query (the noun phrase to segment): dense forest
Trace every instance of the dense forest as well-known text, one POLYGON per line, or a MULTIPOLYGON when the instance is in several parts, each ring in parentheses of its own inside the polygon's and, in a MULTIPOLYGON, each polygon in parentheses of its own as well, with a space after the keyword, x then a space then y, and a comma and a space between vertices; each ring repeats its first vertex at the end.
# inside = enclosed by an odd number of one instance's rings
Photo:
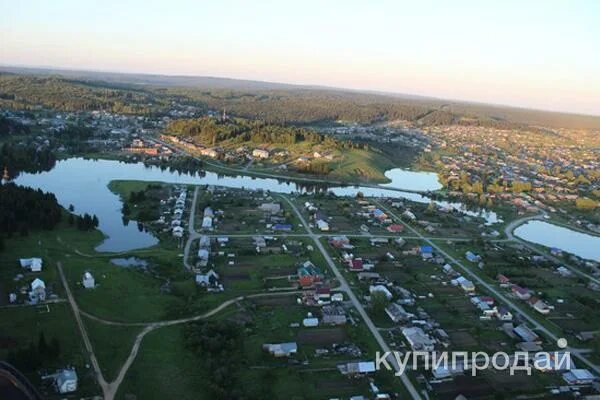
POLYGON ((226 109, 229 114, 279 124, 312 124, 338 121, 364 123, 399 120, 410 121, 424 126, 454 123, 481 126, 518 128, 527 125, 591 129, 600 129, 600 117, 540 111, 508 107, 424 98, 358 92, 339 89, 317 88, 215 78, 188 77, 148 76, 121 74, 51 72, 52 74, 37 71, 37 75, 29 75, 0 72, 0 107, 15 109, 36 109, 40 106, 64 111, 87 110, 103 110, 126 114, 155 115, 166 115, 173 101, 206 109, 221 110, 226 109))
POLYGON ((283 124, 289 123, 302 124, 312 124, 321 122, 342 121, 350 122, 371 123, 387 120, 406 120, 415 121, 432 110, 432 106, 421 101, 412 103, 405 100, 392 99, 381 96, 361 94, 349 92, 340 92, 317 90, 278 90, 251 92, 224 90, 202 90, 182 88, 170 88, 163 93, 181 95, 205 105, 209 108, 221 110, 225 109, 229 112, 241 117, 259 119, 272 123, 283 124))
POLYGON ((194 119, 183 119, 172 121, 165 129, 166 133, 190 137, 196 141, 205 145, 214 146, 226 142, 239 144, 250 142, 260 144, 264 143, 290 145, 301 143, 322 144, 333 146, 339 148, 362 147, 362 144, 357 144, 347 141, 338 141, 333 138, 308 129, 292 126, 284 126, 272 124, 257 120, 251 120, 240 118, 235 118, 224 120, 208 117, 194 119))
POLYGON ((30 230, 37 229, 51 230, 60 222, 62 214, 62 210, 58 203, 54 194, 46 193, 39 190, 17 186, 11 183, 0 186, 0 237, 7 236, 17 233, 25 236, 30 230))
POLYGON ((56 76, 46 77, 23 76, 7 74, 0 74, 0 107, 5 108, 24 110, 32 110, 40 106, 63 111, 84 111, 101 110, 126 114, 143 114, 163 113, 167 111, 169 103, 166 99, 153 93, 132 87, 126 87, 98 82, 89 82, 73 80, 67 80, 56 76))
POLYGON ((185 346, 189 351, 197 357, 199 368, 206 373, 209 379, 205 389, 209 397, 221 399, 241 399, 270 398, 271 396, 263 397, 249 393, 249 388, 239 385, 240 377, 243 367, 240 361, 244 343, 242 332, 239 325, 226 321, 202 321, 187 325, 184 332, 185 346))
POLYGON ((39 148, 35 145, 31 145, 7 143, 3 143, 0 147, 0 169, 2 172, 6 166, 10 177, 15 177, 20 171, 29 172, 49 171, 55 164, 56 158, 53 152, 48 148, 39 148))
POLYGON ((29 127, 14 121, 0 115, 0 138, 10 135, 21 134, 26 134, 30 132, 29 127))

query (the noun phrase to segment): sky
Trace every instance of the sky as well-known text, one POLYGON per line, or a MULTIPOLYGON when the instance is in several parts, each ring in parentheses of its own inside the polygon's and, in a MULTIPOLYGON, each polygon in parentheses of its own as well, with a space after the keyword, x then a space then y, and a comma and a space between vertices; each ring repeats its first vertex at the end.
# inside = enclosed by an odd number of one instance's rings
POLYGON ((442 1, 327 0, 275 1, 211 0, 119 0, 0 0, 0 65, 55 67, 103 71, 212 76, 383 91, 542 109, 600 115, 600 1, 556 0, 498 1, 464 0, 442 1))

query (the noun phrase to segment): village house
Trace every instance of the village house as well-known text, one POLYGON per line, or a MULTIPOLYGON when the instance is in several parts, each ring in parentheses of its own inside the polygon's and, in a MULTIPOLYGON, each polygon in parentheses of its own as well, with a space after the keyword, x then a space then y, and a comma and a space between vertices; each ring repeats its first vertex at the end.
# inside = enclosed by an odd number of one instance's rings
POLYGON ((219 275, 212 269, 211 269, 206 273, 200 274, 196 274, 195 280, 196 284, 197 284, 202 287, 216 287, 218 284, 219 275))
POLYGON ((531 298, 531 294, 528 288, 523 288, 517 285, 513 285, 511 289, 513 294, 519 299, 522 300, 528 300, 531 298))
POLYGON ((292 231, 293 228, 291 224, 283 224, 279 223, 272 226, 273 231, 279 231, 288 232, 292 231))
POLYGON ((402 333, 411 347, 412 351, 434 351, 435 340, 428 335, 419 327, 406 327, 402 329, 402 333))
POLYGON ((206 231, 210 231, 214 228, 212 226, 213 224, 213 219, 210 217, 204 216, 202 222, 202 230, 206 231))
POLYGON ((31 290, 29 293, 29 299, 32 304, 35 304, 46 301, 46 286, 44 281, 38 278, 36 278, 31 284, 31 290))
POLYGON ((392 293, 389 290, 386 286, 382 285, 372 285, 368 288, 371 295, 372 295, 376 293, 381 293, 385 296, 387 300, 391 300, 393 297, 392 293))
POLYGON ((328 222, 322 219, 318 219, 317 221, 316 219, 316 225, 319 230, 323 232, 326 232, 330 230, 330 227, 328 222))
POLYGON ((87 271, 83 274, 82 281, 82 283, 83 287, 87 289, 91 289, 95 288, 95 280, 91 273, 87 271))
POLYGON ((26 259, 20 259, 20 264, 22 268, 24 268, 28 269, 32 272, 41 272, 42 270, 42 259, 40 258, 28 258, 26 259))
POLYGON ((570 385, 589 385, 593 383, 596 379, 596 378, 589 370, 585 369, 573 369, 569 371, 562 374, 562 378, 570 385))
POLYGON ((406 310, 400 305, 396 303, 390 303, 385 309, 386 313, 394 323, 402 322, 407 321, 415 317, 415 315, 411 313, 406 312, 406 310))
POLYGON ((56 389, 58 393, 63 394, 71 393, 76 391, 78 386, 78 377, 74 369, 61 369, 56 375, 54 383, 56 389))
POLYGON ((392 224, 388 226, 387 226, 386 230, 392 233, 401 233, 404 229, 404 227, 402 225, 398 224, 392 224))
POLYGON ((382 222, 388 219, 388 216, 381 210, 377 208, 373 210, 372 215, 374 218, 381 222, 382 222))
POLYGON ((421 246, 419 249, 420 254, 423 259, 426 260, 433 258, 433 250, 432 246, 421 246))
POLYGON ((298 349, 296 342, 284 342, 286 343, 268 344, 263 344, 263 350, 268 352, 275 357, 288 357, 297 353, 298 349))
POLYGON ((334 236, 329 239, 329 243, 332 247, 340 249, 345 249, 350 250, 354 248, 355 247, 350 244, 350 241, 348 237, 344 236, 334 236))
POLYGON ((270 214, 276 214, 280 213, 282 209, 280 204, 278 203, 264 203, 259 206, 259 210, 270 214))
POLYGON ((375 363, 371 361, 365 362, 351 362, 343 364, 339 364, 337 367, 341 374, 351 376, 360 376, 370 374, 376 372, 376 368, 375 363))
POLYGON ((255 236, 252 238, 254 247, 256 247, 258 253, 259 251, 260 253, 260 249, 264 248, 267 246, 266 239, 262 236, 255 236))
POLYGON ((173 237, 178 238, 179 238, 183 237, 184 233, 184 231, 183 227, 179 226, 177 226, 172 229, 172 233, 173 237))
POLYGON ((322 281, 323 275, 321 271, 310 261, 306 261, 297 269, 298 283, 303 287, 312 287, 316 283, 322 281))
POLYGON ((406 218, 411 221, 415 221, 417 219, 416 215, 409 210, 405 210, 402 214, 402 216, 406 218))
POLYGON ((499 308, 497 313, 496 315, 499 320, 504 321, 512 321, 513 317, 512 313, 509 311, 507 307, 502 306, 502 307, 499 308))
POLYGON ((211 148, 205 148, 200 150, 200 154, 211 158, 216 158, 219 156, 219 152, 217 149, 211 148))
POLYGON ((347 323, 347 319, 346 314, 344 308, 338 305, 325 305, 322 309, 322 323, 325 325, 343 325, 347 323))
POLYGON ((461 276, 459 276, 459 277, 453 280, 453 284, 456 283, 456 285, 461 287, 467 293, 475 291, 475 287, 473 283, 465 278, 461 276))
POLYGON ((542 300, 534 296, 531 296, 527 301, 530 306, 535 310, 540 313, 545 315, 550 313, 550 308, 547 303, 546 303, 542 300))
POLYGON ((378 237, 380 238, 371 238, 370 241, 371 246, 377 247, 380 246, 385 245, 389 243, 389 241, 388 239, 383 237, 378 237))
POLYGON ((261 159, 265 159, 269 158, 270 154, 268 150, 262 149, 254 149, 252 153, 253 157, 261 159))
POLYGON ((470 251, 467 251, 465 254, 465 258, 470 262, 474 262, 472 263, 479 262, 481 259, 482 258, 478 255, 477 255, 470 251))
POLYGON ((531 342, 540 344, 541 340, 537 334, 535 333, 529 328, 528 328, 524 323, 513 328, 513 332, 524 342, 531 342))
POLYGON ((509 278, 504 275, 500 274, 498 274, 497 277, 497 279, 500 285, 500 287, 507 287, 510 285, 510 281, 509 278))

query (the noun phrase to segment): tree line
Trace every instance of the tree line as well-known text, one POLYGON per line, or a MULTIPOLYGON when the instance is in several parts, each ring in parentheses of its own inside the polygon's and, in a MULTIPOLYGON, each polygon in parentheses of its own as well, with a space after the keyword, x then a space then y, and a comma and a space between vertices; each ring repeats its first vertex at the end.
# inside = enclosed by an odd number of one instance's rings
POLYGON ((7 361, 22 372, 27 373, 38 371, 41 367, 49 367, 57 361, 61 353, 60 343, 58 339, 54 336, 48 343, 43 332, 40 332, 37 343, 30 342, 27 347, 22 347, 15 350, 11 350, 7 357, 7 361))
POLYGON ((17 186, 10 183, 5 185, 0 185, 0 236, 10 236, 16 233, 23 235, 27 235, 31 230, 38 229, 51 230, 60 222, 62 214, 62 210, 53 193, 45 193, 40 190, 17 186))
POLYGON ((244 144, 250 142, 258 144, 266 143, 270 144, 291 145, 302 143, 323 144, 338 148, 366 148, 366 144, 347 141, 340 141, 312 130, 294 126, 275 125, 264 121, 241 118, 235 118, 223 120, 211 117, 204 117, 195 119, 180 119, 170 122, 165 129, 165 133, 188 137, 201 144, 209 146, 215 146, 224 142, 244 144))
POLYGON ((47 171, 53 168, 57 159, 49 147, 39 148, 35 145, 17 144, 7 142, 0 145, 0 172, 7 168, 10 177, 16 176, 18 172, 24 171, 27 172, 34 172, 47 171))

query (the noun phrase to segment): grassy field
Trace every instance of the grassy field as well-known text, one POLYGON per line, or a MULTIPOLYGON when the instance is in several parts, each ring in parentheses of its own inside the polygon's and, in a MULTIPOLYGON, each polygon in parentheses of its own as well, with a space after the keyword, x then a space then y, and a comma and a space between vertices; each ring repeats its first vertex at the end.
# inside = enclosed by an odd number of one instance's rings
MULTIPOLYGON (((341 355, 319 357, 315 355, 315 348, 329 347, 332 328, 292 328, 289 324, 301 321, 306 315, 307 308, 294 304, 293 298, 280 298, 277 302, 257 300, 244 302, 238 307, 231 308, 214 318, 235 321, 245 320, 250 322, 244 329, 243 344, 236 353, 240 366, 235 373, 236 382, 250 398, 297 399, 317 399, 338 397, 347 398, 354 395, 369 395, 367 378, 351 379, 342 376, 336 369, 337 363, 350 361, 352 357, 341 355), (299 353, 294 358, 305 363, 291 364, 285 359, 276 359, 264 352, 261 347, 265 343, 277 343, 284 341, 298 341, 299 353), (312 341, 317 337, 320 344, 312 341)), ((124 398, 129 393, 135 393, 138 398, 163 398, 198 399, 209 398, 201 388, 207 385, 208 375, 198 367, 197 356, 184 346, 184 327, 178 326, 158 330, 149 334, 142 345, 139 355, 127 376, 118 398, 124 398)), ((348 341, 356 343, 364 351, 361 360, 373 359, 376 345, 363 325, 336 328, 348 341)), ((398 381, 391 378, 391 374, 382 372, 375 375, 376 382, 381 389, 393 392, 403 391, 398 381)))
POLYGON ((384 183, 389 181, 383 173, 387 170, 398 166, 390 159, 382 154, 371 151, 357 149, 353 149, 344 152, 340 160, 331 161, 332 171, 328 176, 334 179, 378 182, 384 183))
POLYGON ((115 379, 119 371, 129 354, 133 345, 136 336, 143 328, 106 325, 88 318, 84 318, 85 327, 92 342, 94 350, 102 371, 104 378, 109 382, 115 379))
POLYGON ((201 400, 210 398, 203 394, 207 383, 203 371, 199 368, 195 357, 184 346, 183 329, 181 325, 166 328, 162 328, 148 334, 144 339, 137 358, 128 372, 117 394, 117 399, 130 399, 129 395, 133 395, 139 399, 162 399, 201 400))
MULTIPOLYGON (((86 366, 89 361, 68 303, 60 303, 47 305, 0 308, 0 359, 6 360, 12 350, 28 348, 31 344, 37 345, 42 333, 48 343, 56 339, 60 347, 60 352, 57 358, 42 359, 41 364, 31 371, 17 364, 30 380, 47 399, 60 398, 49 385, 50 381, 42 381, 38 372, 53 373, 58 369, 70 366, 74 366, 78 374, 80 387, 78 393, 82 396, 89 396, 98 394, 100 390, 91 371, 86 366)), ((21 358, 20 362, 27 362, 21 358)))

